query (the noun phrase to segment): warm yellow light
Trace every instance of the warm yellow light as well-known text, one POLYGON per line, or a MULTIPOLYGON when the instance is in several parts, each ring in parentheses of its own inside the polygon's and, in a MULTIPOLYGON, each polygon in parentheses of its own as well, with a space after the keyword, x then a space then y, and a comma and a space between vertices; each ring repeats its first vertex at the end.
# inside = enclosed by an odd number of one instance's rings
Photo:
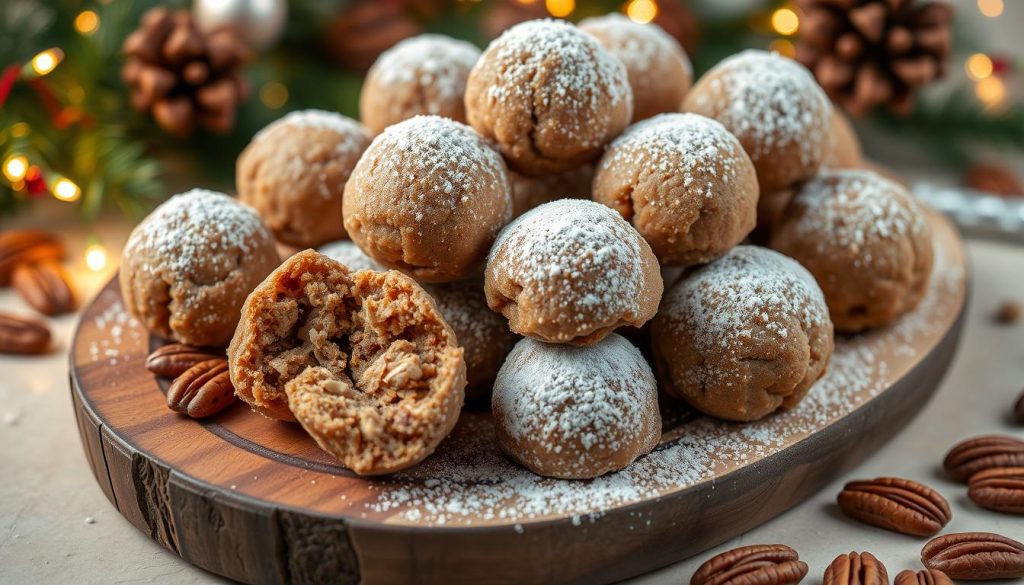
POLYGON ((289 93, 285 85, 275 81, 271 81, 262 85, 259 92, 260 101, 268 108, 273 109, 278 109, 284 106, 288 99, 289 93))
POLYGON ((993 72, 993 64, 990 58, 985 54, 977 53, 970 56, 967 60, 965 66, 966 71, 969 76, 976 81, 979 81, 990 77, 993 72))
POLYGON ((560 19, 570 15, 575 9, 575 0, 546 0, 545 3, 546 8, 550 15, 560 19))
POLYGON ((27 123, 23 122, 18 122, 11 126, 11 135, 16 138, 22 138, 28 135, 30 128, 27 123))
POLYGON ((99 244, 92 244, 86 247, 84 255, 85 263, 90 270, 96 272, 100 271, 107 265, 107 253, 104 247, 99 244))
POLYGON ((74 29, 81 34, 88 36, 94 33, 99 27, 100 22, 98 14, 92 10, 85 10, 77 15, 74 21, 74 29))
POLYGON ((538 0, 517 0, 518 3, 524 5, 530 5, 534 4, 538 0))
POLYGON ((985 17, 995 18, 1001 15, 1004 10, 1004 4, 1003 0, 978 0, 978 9, 985 17))
POLYGON ((999 106, 1005 101, 1006 95, 1006 89, 1004 84, 1000 78, 992 76, 978 82, 975 87, 975 92, 979 100, 987 106, 992 107, 999 106))
POLYGON ((626 7, 626 13, 629 19, 635 22, 643 24, 650 23, 657 16, 658 10, 657 4, 652 0, 631 0, 626 7))
POLYGON ((36 55, 31 61, 31 66, 36 75, 41 76, 45 75, 53 71, 63 58, 63 51, 58 48, 50 48, 36 55))
POLYGON ((778 9, 772 14, 771 21, 772 27, 777 33, 788 36, 797 32, 799 28, 799 18, 795 11, 789 8, 784 7, 778 9))
POLYGON ((13 183, 20 181, 26 176, 28 169, 28 162, 26 157, 21 155, 13 155, 6 160, 3 166, 3 172, 6 178, 13 183))
POLYGON ((769 44, 769 50, 777 53, 785 57, 791 58, 795 58, 796 52, 794 44, 790 41, 786 39, 776 39, 769 44))
POLYGON ((80 197, 81 193, 80 188, 74 183, 68 179, 64 178, 60 178, 54 183, 52 191, 54 196, 58 199, 63 201, 70 202, 76 201, 80 197))

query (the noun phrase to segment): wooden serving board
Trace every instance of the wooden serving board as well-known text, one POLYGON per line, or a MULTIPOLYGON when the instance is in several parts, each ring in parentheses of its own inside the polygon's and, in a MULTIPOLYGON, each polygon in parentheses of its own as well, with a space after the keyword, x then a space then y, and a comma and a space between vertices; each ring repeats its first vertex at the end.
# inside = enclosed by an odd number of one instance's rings
POLYGON ((839 340, 830 370, 796 409, 745 426, 666 412, 666 429, 660 447, 622 472, 585 482, 538 478, 502 457, 496 446, 489 413, 465 411, 454 433, 422 465, 387 478, 357 478, 318 449, 297 425, 268 420, 240 406, 208 421, 196 422, 167 410, 162 386, 142 365, 155 342, 124 310, 116 282, 111 282, 85 310, 71 350, 71 386, 82 442, 98 483, 115 507, 139 529, 185 560, 208 570, 246 583, 605 583, 636 575, 694 555, 762 523, 807 498, 821 486, 883 445, 923 407, 950 364, 963 322, 966 293, 965 258, 959 236, 944 218, 933 216, 937 263, 927 296, 915 312, 886 330, 839 340))

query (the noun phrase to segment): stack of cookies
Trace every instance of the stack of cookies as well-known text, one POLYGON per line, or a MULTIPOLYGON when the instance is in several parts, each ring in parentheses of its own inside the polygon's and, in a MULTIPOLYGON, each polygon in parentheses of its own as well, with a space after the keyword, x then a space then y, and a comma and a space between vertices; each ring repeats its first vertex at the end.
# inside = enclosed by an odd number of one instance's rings
POLYGON ((454 426, 464 405, 491 402, 497 440, 507 455, 541 476, 586 479, 621 469, 656 447, 661 435, 659 393, 721 420, 752 421, 797 405, 829 367, 835 330, 852 333, 887 325, 914 308, 926 290, 932 262, 930 231, 922 211, 903 187, 862 168, 856 137, 803 66, 777 55, 752 50, 727 58, 695 83, 684 50, 659 28, 611 15, 573 24, 551 20, 527 21, 508 30, 481 53, 469 44, 432 34, 403 42, 381 56, 362 89, 361 123, 331 112, 292 112, 258 134, 237 160, 237 200, 203 190, 172 197, 135 230, 125 250, 121 281, 127 308, 161 338, 227 349, 234 392, 260 415, 300 424, 322 448, 359 474, 390 474, 429 456, 454 426), (751 236, 771 247, 749 245, 751 236))

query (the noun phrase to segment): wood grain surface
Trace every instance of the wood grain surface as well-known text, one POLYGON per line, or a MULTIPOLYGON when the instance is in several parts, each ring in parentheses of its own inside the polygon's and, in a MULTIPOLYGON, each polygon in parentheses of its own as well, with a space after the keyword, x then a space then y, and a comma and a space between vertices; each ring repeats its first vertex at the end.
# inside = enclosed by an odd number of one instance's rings
POLYGON ((927 401, 952 359, 961 328, 966 297, 966 264, 959 236, 946 220, 933 215, 937 264, 927 297, 913 313, 886 330, 839 340, 830 371, 798 408, 746 426, 686 415, 668 416, 661 446, 623 472, 585 483, 537 478, 504 459, 496 449, 489 413, 467 411, 437 453, 416 468, 387 478, 366 479, 355 476, 321 451, 297 425, 267 420, 240 406, 202 423, 177 415, 165 406, 164 384, 143 368, 145 357, 158 343, 124 312, 115 280, 84 310, 71 353, 71 392, 85 454, 102 491, 122 515, 168 550, 205 569, 245 583, 607 583, 636 575, 694 555, 760 524, 807 498, 828 480, 865 458, 900 430, 927 401))

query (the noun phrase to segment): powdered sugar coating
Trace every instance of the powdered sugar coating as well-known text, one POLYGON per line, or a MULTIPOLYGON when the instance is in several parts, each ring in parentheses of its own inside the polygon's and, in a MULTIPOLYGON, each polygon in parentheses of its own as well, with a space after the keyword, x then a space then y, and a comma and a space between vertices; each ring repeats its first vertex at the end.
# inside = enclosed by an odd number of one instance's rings
POLYGON ((305 109, 291 112, 266 126, 254 136, 253 141, 264 140, 274 132, 284 127, 319 130, 333 132, 344 138, 337 143, 336 150, 339 155, 358 155, 365 146, 366 136, 366 130, 359 122, 341 114, 317 109, 305 109))
POLYGON ((321 246, 317 251, 345 265, 352 272, 363 270, 386 270, 382 266, 364 253, 355 243, 350 240, 340 240, 321 246))
POLYGON ((830 124, 831 105, 827 97, 808 70, 797 62, 774 53, 750 49, 726 58, 705 75, 687 98, 684 109, 713 117, 738 137, 757 167, 763 190, 785 187, 794 182, 812 176, 825 154, 830 124))
MULTIPOLYGON (((622 49, 614 53, 624 64, 628 70, 649 70, 667 54, 682 50, 679 43, 659 26, 635 22, 624 15, 618 12, 585 19, 579 23, 580 28, 586 31, 598 31, 613 41, 614 45, 622 49)), ((684 56, 685 71, 692 76, 692 63, 684 56)))
POLYGON ((470 127, 446 118, 435 116, 417 116, 389 127, 374 139, 356 166, 346 186, 343 210, 345 225, 351 237, 364 252, 387 267, 406 271, 418 279, 429 281, 444 281, 466 276, 485 256, 495 236, 512 217, 511 189, 505 165, 498 153, 470 127))
POLYGON ((513 331, 547 341, 593 343, 620 324, 640 325, 652 316, 663 288, 656 261, 648 245, 633 228, 611 209, 593 201, 564 199, 539 206, 518 218, 499 234, 489 256, 486 274, 488 305, 508 316, 513 331))
POLYGON ((590 478, 621 468, 654 447, 660 437, 661 421, 657 404, 657 388, 653 373, 638 349, 619 335, 612 334, 592 347, 578 347, 548 344, 530 339, 519 341, 508 356, 496 379, 492 401, 499 440, 506 451, 536 473, 564 478, 590 478))
MULTIPOLYGON (((380 55, 368 75, 384 86, 413 83, 436 92, 440 100, 462 99, 468 75, 481 53, 477 47, 468 42, 436 34, 424 34, 401 41, 380 55)), ((437 103, 425 103, 430 114, 437 114, 437 103)))

